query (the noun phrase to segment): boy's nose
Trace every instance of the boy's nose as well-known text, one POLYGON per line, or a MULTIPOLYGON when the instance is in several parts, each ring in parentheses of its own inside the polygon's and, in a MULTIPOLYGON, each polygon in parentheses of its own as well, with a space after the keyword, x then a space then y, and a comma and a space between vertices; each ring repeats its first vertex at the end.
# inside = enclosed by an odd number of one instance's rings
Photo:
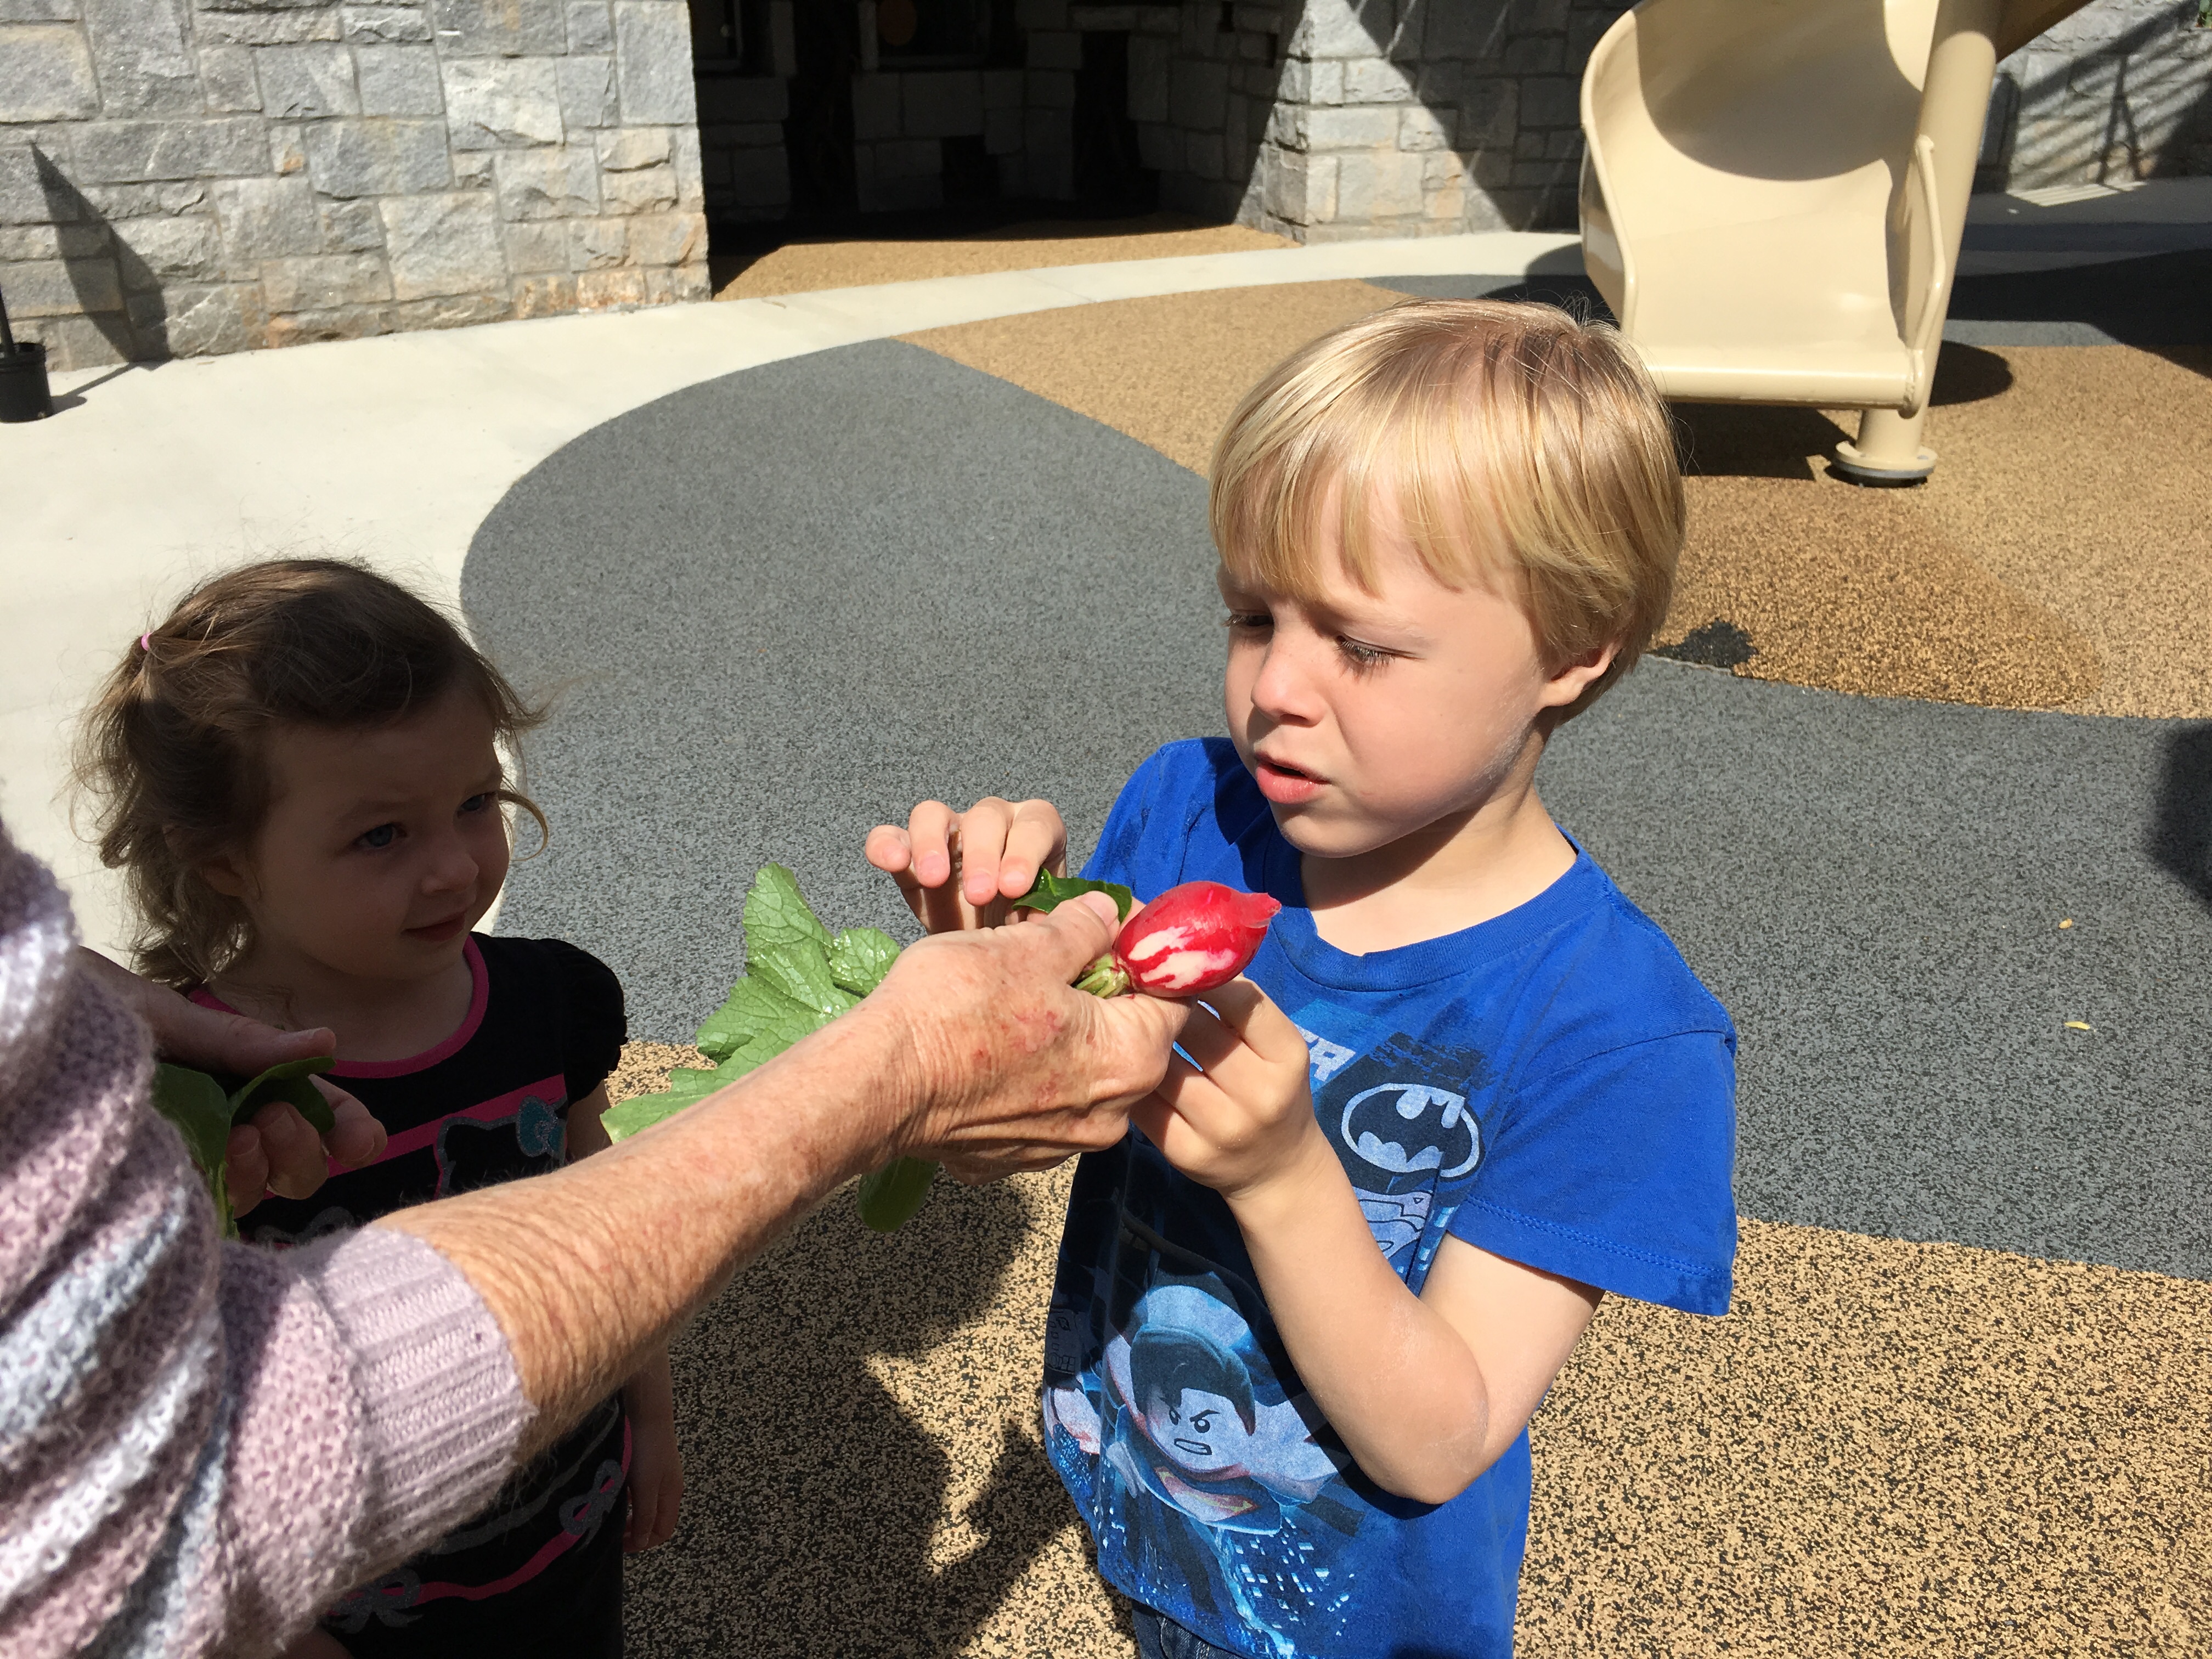
POLYGON ((1273 719, 1297 720, 1312 718, 1316 713, 1312 677, 1297 653, 1279 641, 1270 644, 1253 686, 1252 697, 1255 708, 1273 719))

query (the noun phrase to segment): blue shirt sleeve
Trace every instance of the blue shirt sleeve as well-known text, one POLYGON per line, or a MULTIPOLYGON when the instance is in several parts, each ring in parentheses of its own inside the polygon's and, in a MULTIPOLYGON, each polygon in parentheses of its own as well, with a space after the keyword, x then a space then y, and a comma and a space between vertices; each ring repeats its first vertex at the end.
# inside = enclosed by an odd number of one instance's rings
POLYGON ((1470 1190, 1449 1224, 1450 1235, 1502 1257, 1621 1295, 1704 1315, 1727 1312, 1737 1230, 1730 1184, 1735 1136, 1733 1046, 1724 1030, 1694 1030, 1631 1043, 1578 1061, 1517 1090, 1470 1190))

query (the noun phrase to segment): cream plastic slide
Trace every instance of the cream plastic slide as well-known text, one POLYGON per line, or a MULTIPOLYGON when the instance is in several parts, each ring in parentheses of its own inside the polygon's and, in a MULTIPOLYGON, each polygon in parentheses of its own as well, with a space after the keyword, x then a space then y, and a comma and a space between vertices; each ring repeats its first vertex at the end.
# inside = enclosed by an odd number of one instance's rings
POLYGON ((1615 22, 1592 53, 1583 81, 1581 216, 1586 269, 1669 398, 1863 409, 1858 442, 1838 445, 1838 469, 1866 483, 1905 483, 1926 477, 1936 459, 1919 441, 1997 58, 2087 3, 2083 0, 1645 0, 1615 22))

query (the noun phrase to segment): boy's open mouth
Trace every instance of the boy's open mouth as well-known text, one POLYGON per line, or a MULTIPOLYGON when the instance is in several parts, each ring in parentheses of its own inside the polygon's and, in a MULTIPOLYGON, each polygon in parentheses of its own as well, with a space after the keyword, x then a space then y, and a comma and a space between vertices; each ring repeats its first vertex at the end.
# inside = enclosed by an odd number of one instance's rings
POLYGON ((1322 787, 1321 780, 1300 769, 1265 757, 1255 756, 1255 777, 1264 797, 1273 804, 1295 804, 1311 799, 1322 787))

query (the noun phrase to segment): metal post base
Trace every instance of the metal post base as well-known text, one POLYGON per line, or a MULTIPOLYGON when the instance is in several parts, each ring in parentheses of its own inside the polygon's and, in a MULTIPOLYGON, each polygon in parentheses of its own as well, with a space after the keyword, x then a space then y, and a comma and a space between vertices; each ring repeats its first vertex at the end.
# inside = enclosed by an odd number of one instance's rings
POLYGON ((1938 457, 1919 442, 1927 411, 1908 418, 1893 410, 1875 409, 1863 412, 1856 443, 1848 441, 1838 443, 1830 470, 1849 482, 1875 487, 1911 485, 1922 482, 1931 474, 1938 457))

